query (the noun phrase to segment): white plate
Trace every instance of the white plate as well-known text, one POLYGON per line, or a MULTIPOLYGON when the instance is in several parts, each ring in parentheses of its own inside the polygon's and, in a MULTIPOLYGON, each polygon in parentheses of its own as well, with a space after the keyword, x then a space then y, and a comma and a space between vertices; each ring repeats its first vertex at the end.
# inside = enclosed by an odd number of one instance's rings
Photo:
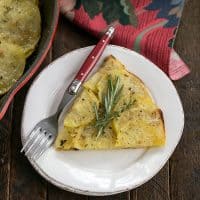
MULTIPOLYGON (((182 134, 184 123, 184 115, 182 105, 176 90, 172 83, 168 78, 161 70, 148 60, 142 56, 130 50, 117 46, 109 45, 106 49, 97 65, 96 69, 105 57, 111 54, 120 60, 126 66, 129 71, 134 73, 146 84, 157 104, 163 110, 166 132, 166 145, 162 148, 138 149, 103 151, 78 151, 58 152, 51 148, 36 162, 31 161, 31 163, 38 172, 46 179, 58 187, 78 193, 93 195, 108 195, 117 193, 132 189, 144 183, 153 177, 164 165, 170 157, 179 141, 182 134)), ((59 102, 66 87, 70 82, 77 71, 93 47, 87 47, 73 51, 61 57, 52 63, 45 69, 40 74, 31 86, 26 99, 23 115, 21 135, 23 143, 27 135, 37 122, 55 112, 59 102)))

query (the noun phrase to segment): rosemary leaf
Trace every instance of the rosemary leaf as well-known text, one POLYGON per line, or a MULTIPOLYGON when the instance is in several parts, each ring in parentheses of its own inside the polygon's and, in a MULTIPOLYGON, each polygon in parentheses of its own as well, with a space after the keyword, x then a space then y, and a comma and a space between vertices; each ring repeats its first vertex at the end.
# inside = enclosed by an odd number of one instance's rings
POLYGON ((94 108, 96 120, 97 122, 99 118, 98 113, 96 102, 94 105, 94 108))
POLYGON ((110 75, 108 76, 107 89, 107 90, 105 94, 102 95, 102 108, 97 109, 96 103, 94 106, 95 117, 96 119, 94 125, 95 129, 96 127, 98 131, 96 139, 97 138, 98 139, 103 133, 108 124, 114 119, 119 117, 121 113, 129 109, 135 102, 135 100, 131 100, 127 103, 125 103, 123 107, 120 110, 116 111, 114 109, 116 105, 120 99, 123 88, 123 85, 120 85, 120 79, 119 77, 115 77, 114 81, 110 75))

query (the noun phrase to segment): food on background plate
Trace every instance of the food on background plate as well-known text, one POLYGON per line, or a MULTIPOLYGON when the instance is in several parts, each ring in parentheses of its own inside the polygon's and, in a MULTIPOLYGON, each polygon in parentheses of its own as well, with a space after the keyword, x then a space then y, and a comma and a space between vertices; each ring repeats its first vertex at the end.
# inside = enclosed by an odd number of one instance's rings
POLYGON ((9 43, 2 41, 0 44, 0 94, 2 94, 8 90, 17 80, 22 74, 24 70, 25 64, 25 59, 23 51, 19 46, 11 43, 9 43))
POLYGON ((54 145, 56 149, 60 150, 81 149, 79 150, 94 149, 109 149, 136 148, 162 146, 165 144, 165 136, 164 123, 161 110, 156 105, 143 82, 136 76, 127 71, 123 65, 114 56, 108 56, 105 60, 99 70, 85 83, 82 91, 75 101, 70 109, 66 114, 64 121, 64 128, 59 132, 54 145))
POLYGON ((0 51, 0 78, 1 76, 0 83, 0 95, 1 95, 8 91, 12 86, 19 78, 22 75, 25 64, 21 65, 22 60, 26 60, 27 57, 31 55, 35 48, 39 40, 41 32, 41 19, 40 12, 38 6, 38 1, 22 0, 2 0, 0 3, 0 43, 2 43, 0 51), (10 49, 14 46, 13 50, 10 49), (16 62, 14 65, 14 60, 16 62))

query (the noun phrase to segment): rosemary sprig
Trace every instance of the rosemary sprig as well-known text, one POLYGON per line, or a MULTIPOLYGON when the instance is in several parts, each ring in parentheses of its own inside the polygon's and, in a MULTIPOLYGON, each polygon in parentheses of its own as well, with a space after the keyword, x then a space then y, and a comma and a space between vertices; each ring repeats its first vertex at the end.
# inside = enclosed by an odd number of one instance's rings
POLYGON ((136 102, 131 100, 127 103, 124 103, 123 107, 120 110, 116 111, 114 109, 120 98, 121 93, 123 89, 123 85, 120 85, 120 78, 116 76, 114 80, 112 80, 111 76, 108 76, 108 85, 106 93, 102 95, 102 104, 101 108, 97 109, 96 103, 94 106, 94 110, 96 119, 95 122, 94 127, 96 127, 98 131, 97 136, 97 138, 103 133, 107 125, 115 118, 119 117, 121 113, 125 111, 131 107, 131 106, 136 102))

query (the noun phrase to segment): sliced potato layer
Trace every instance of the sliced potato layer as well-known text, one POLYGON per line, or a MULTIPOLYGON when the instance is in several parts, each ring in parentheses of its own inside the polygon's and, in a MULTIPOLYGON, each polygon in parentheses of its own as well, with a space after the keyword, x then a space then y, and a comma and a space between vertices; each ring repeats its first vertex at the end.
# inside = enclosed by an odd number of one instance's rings
POLYGON ((164 131, 163 121, 161 111, 158 109, 150 109, 150 108, 145 110, 136 108, 137 109, 132 109, 125 112, 121 114, 121 116, 117 119, 113 120, 113 128, 115 132, 117 135, 116 146, 121 148, 125 147, 128 148, 133 147, 135 148, 140 147, 159 146, 164 145, 165 141, 165 136, 163 135, 164 131))
POLYGON ((85 89, 75 101, 71 108, 71 109, 66 116, 64 122, 64 126, 69 127, 77 127, 86 125, 90 123, 95 117, 94 109, 94 105, 95 103, 98 108, 99 102, 97 98, 93 93, 92 91, 88 90, 85 89))
POLYGON ((165 136, 164 123, 161 110, 157 107, 143 82, 136 76, 128 72, 125 68, 117 59, 110 55, 104 62, 98 72, 95 73, 84 85, 84 89, 74 103, 70 111, 66 115, 64 122, 64 130, 59 133, 54 146, 58 149, 66 150, 73 149, 78 149, 82 150, 87 149, 108 149, 131 148, 137 148, 159 146, 165 145, 165 136), (102 107, 102 96, 104 96, 107 90, 108 76, 111 76, 114 80, 116 76, 120 78, 120 84, 124 86, 118 102, 115 107, 115 111, 119 111, 122 107, 130 102, 134 102, 132 106, 127 110, 121 113, 119 117, 112 120, 110 124, 105 129, 104 133, 97 138, 97 130, 94 126, 95 115, 94 104, 98 107, 102 107), (64 140, 66 144, 62 144, 64 140))
POLYGON ((96 135, 96 129, 91 125, 87 125, 89 126, 83 126, 76 128, 70 130, 70 128, 65 126, 64 131, 61 131, 58 136, 55 143, 55 147, 58 149, 66 150, 71 149, 80 149, 84 150, 99 149, 112 149, 115 144, 116 139, 114 134, 113 133, 111 125, 106 128, 104 134, 100 137, 97 140, 96 135))

